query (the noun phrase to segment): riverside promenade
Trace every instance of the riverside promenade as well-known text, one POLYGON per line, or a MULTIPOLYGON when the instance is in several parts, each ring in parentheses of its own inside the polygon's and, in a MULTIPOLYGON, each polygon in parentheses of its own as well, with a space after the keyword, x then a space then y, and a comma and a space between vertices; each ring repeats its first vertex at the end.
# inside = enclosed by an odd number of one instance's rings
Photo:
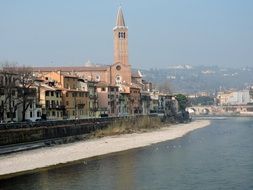
POLYGON ((0 156, 0 178, 4 178, 11 174, 17 175, 26 172, 31 172, 36 169, 54 166, 80 160, 117 152, 123 151, 131 149, 138 148, 165 141, 170 140, 181 137, 194 130, 208 126, 211 122, 207 120, 198 120, 193 122, 185 124, 181 124, 173 125, 149 132, 141 133, 137 133, 105 137, 98 139, 93 139, 85 141, 81 141, 74 143, 41 148, 7 155, 0 156))

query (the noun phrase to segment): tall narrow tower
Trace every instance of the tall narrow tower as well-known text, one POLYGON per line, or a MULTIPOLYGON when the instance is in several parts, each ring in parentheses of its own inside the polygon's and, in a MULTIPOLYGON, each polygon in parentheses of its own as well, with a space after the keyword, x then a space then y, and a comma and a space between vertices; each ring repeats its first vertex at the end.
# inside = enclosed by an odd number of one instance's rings
POLYGON ((126 27, 123 14, 122 9, 123 8, 119 7, 116 20, 116 25, 113 30, 114 36, 114 63, 119 63, 124 65, 128 65, 128 28, 126 27))
POLYGON ((114 45, 114 62, 112 66, 110 67, 111 69, 111 84, 115 84, 120 86, 126 84, 131 84, 131 67, 129 63, 128 56, 128 29, 125 24, 125 21, 123 15, 122 9, 121 6, 118 10, 116 21, 116 25, 113 29, 114 45))

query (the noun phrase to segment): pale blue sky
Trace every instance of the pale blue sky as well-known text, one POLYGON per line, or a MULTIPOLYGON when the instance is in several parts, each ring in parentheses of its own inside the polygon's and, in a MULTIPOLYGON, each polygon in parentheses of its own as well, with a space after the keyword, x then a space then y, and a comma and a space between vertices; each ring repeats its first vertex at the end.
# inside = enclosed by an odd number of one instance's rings
POLYGON ((89 59, 93 62, 103 64, 111 64, 113 60, 113 47, 112 28, 114 27, 117 9, 120 4, 122 5, 126 23, 129 28, 129 50, 130 62, 134 68, 149 68, 156 67, 163 68, 169 65, 183 64, 202 65, 243 66, 253 66, 253 0, 120 0, 13 0, 0 0, 0 61, 15 61, 23 65, 38 66, 61 66, 82 65, 89 59))

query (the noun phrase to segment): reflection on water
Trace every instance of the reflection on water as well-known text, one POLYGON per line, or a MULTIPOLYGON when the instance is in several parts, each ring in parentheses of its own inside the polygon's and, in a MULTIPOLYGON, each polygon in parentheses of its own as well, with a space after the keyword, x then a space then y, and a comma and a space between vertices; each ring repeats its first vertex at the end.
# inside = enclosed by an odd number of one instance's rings
POLYGON ((113 155, 106 156, 93 160, 84 161, 59 168, 43 171, 37 173, 0 181, 0 189, 37 189, 50 190, 61 189, 72 190, 91 189, 157 189, 197 189, 201 190, 206 189, 253 189, 253 119, 246 118, 233 119, 214 121, 210 127, 200 129, 189 134, 182 138, 157 144, 147 147, 128 151, 113 155))

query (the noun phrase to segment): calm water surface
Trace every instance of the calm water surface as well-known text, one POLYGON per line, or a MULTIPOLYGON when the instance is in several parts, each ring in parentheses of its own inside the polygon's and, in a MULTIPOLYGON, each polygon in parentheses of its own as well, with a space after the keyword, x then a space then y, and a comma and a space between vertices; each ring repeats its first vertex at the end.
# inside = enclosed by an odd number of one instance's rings
POLYGON ((210 127, 197 130, 179 139, 162 143, 139 149, 132 150, 117 154, 104 157, 59 168, 22 176, 0 181, 0 189, 9 190, 16 190, 20 189, 31 190, 37 189, 50 190, 90 190, 103 189, 107 190, 116 189, 122 189, 153 190, 157 189, 188 190, 229 190, 238 189, 242 190, 253 189, 253 118, 236 118, 230 119, 213 121, 210 127))

